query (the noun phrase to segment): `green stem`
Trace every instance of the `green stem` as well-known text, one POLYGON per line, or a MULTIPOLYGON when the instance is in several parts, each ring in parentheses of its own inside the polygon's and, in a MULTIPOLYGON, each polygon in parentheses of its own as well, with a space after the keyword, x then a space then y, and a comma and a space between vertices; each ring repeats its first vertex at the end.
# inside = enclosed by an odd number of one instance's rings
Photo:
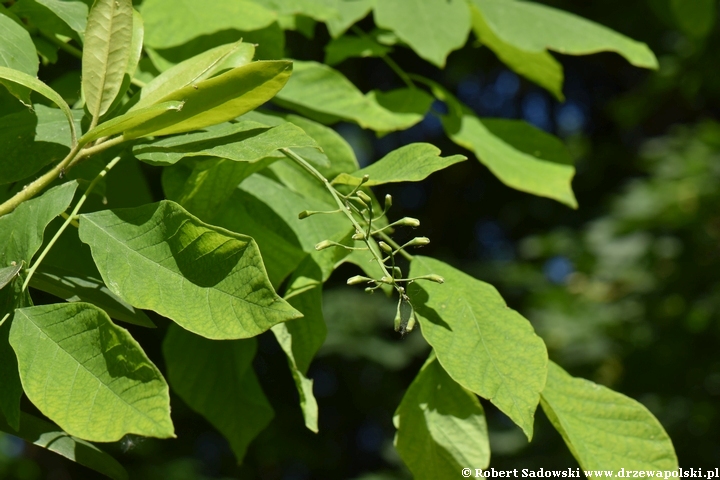
POLYGON ((130 83, 141 88, 144 88, 147 84, 144 82, 135 78, 132 78, 130 83))
MULTIPOLYGON (((364 230, 353 216, 335 189, 323 175, 301 157, 287 148, 281 148, 280 151, 307 171, 318 180, 323 183, 326 188, 335 200, 338 206, 348 218, 354 227, 357 233, 365 234, 364 230)), ((368 236, 365 235, 364 241, 369 250, 382 269, 384 276, 392 278, 382 260, 382 255, 373 249, 368 236)))
POLYGON ((382 239, 402 255, 406 260, 411 261, 415 258, 408 253, 396 242, 388 235, 381 231, 376 233, 383 238, 382 239))
POLYGON ((44 37, 61 49, 76 57, 77 58, 82 59, 82 51, 63 41, 56 37, 55 35, 47 34, 41 31, 42 36, 44 37))
POLYGON ((83 159, 117 145, 124 141, 124 137, 120 136, 107 141, 101 144, 81 150, 82 146, 79 144, 72 148, 66 157, 53 168, 28 185, 22 190, 2 204, 0 206, 0 217, 12 212, 18 206, 25 201, 34 197, 47 187, 52 182, 78 163, 83 159))
MULTIPOLYGON (((380 55, 380 57, 398 76, 409 88, 416 88, 416 87, 409 75, 390 57, 386 54, 380 55)), ((364 38, 371 37, 361 29, 355 25, 351 27, 353 32, 364 38)))
POLYGON ((41 253, 38 258, 28 271, 28 274, 22 286, 22 291, 26 290, 33 275, 36 270, 52 247, 56 242, 60 236, 77 216, 80 209, 87 199, 89 195, 100 180, 106 176, 109 171, 120 161, 121 157, 116 157, 110 161, 102 171, 95 177, 79 200, 71 213, 41 253))

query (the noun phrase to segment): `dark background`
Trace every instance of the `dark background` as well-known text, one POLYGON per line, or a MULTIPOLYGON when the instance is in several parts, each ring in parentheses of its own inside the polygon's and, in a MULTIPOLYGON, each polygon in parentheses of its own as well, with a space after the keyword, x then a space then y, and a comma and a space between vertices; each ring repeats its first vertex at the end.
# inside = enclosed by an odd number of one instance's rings
MULTIPOLYGON (((632 67, 617 55, 606 53, 583 57, 556 56, 565 68, 565 104, 505 68, 491 52, 472 43, 451 54, 445 71, 434 68, 407 49, 397 48, 391 57, 408 72, 420 73, 441 82, 481 116, 523 119, 562 138, 576 159, 577 175, 572 185, 580 205, 578 210, 506 188, 474 159, 453 166, 423 182, 375 191, 395 196, 394 217, 413 216, 421 219, 420 233, 433 241, 422 253, 437 256, 498 287, 510 305, 531 320, 548 345, 551 358, 576 375, 601 383, 643 402, 660 420, 673 440, 682 467, 720 467, 720 357, 720 126, 712 122, 720 110, 719 33, 716 27, 704 36, 678 22, 669 0, 607 1, 599 2, 544 2, 591 19, 648 44, 658 57, 661 69, 651 72, 632 67)), ((429 351, 418 330, 402 340, 392 329, 394 303, 378 294, 371 296, 343 284, 355 269, 342 266, 326 286, 325 314, 329 330, 329 340, 310 370, 320 408, 320 434, 305 430, 285 358, 271 334, 262 335, 255 367, 277 417, 252 445, 242 467, 238 467, 225 440, 177 397, 171 398, 177 440, 131 439, 105 447, 127 466, 133 479, 255 478, 288 480, 361 478, 370 480, 411 478, 392 448, 394 410, 429 351)), ((529 445, 520 430, 486 401, 494 468, 561 468, 578 466, 539 409, 535 437, 529 445)), ((0 477, 19 480, 95 478, 95 474, 55 455, 6 436, 0 436, 0 477)), ((436 117, 430 114, 419 126, 381 138, 350 124, 336 125, 366 164, 399 146, 416 140, 434 143, 446 154, 467 153, 446 138, 436 117)), ((380 59, 350 59, 336 67, 364 91, 404 86, 380 59)), ((286 34, 286 56, 322 61, 329 36, 323 24, 317 24, 313 40, 293 31, 286 34)), ((129 328, 162 370, 160 343, 168 321, 153 317, 161 328, 151 332, 129 328)), ((78 67, 78 61, 61 51, 58 64, 41 67, 40 78, 60 78, 65 70, 78 67)), ((158 171, 143 165, 154 197, 161 197, 158 171)), ((366 32, 373 28, 371 17, 358 24, 366 32)), ((444 105, 436 103, 433 108, 442 114, 444 105)))

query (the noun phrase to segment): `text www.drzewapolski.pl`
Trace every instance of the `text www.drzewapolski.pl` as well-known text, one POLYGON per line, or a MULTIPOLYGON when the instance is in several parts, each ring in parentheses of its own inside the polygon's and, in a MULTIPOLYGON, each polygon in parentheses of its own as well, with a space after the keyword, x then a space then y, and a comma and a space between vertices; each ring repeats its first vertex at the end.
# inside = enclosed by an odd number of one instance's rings
POLYGON ((528 469, 497 470, 492 468, 486 470, 465 468, 461 470, 462 477, 487 478, 582 478, 583 475, 589 479, 600 478, 650 478, 668 480, 675 478, 701 478, 707 480, 716 479, 720 480, 720 468, 711 469, 693 468, 680 468, 676 470, 630 470, 622 469, 618 471, 608 470, 582 470, 578 468, 570 468, 562 470, 528 469))

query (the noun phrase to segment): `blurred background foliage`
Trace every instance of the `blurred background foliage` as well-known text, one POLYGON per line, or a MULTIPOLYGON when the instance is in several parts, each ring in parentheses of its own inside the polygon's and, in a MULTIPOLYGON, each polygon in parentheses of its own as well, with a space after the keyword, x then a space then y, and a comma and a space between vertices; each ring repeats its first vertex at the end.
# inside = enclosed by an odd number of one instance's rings
MULTIPOLYGON (((429 65, 407 49, 397 49, 392 58, 405 69, 438 80, 483 117, 521 118, 564 139, 576 160, 577 174, 573 184, 580 206, 578 210, 506 188, 476 161, 457 164, 422 183, 382 189, 396 198, 396 216, 411 215, 420 219, 422 232, 433 240, 427 251, 498 287, 510 305, 528 317, 547 344, 552 358, 573 373, 606 385, 641 401, 659 418, 673 439, 682 467, 716 468, 720 459, 720 161, 720 125, 713 121, 720 112, 720 37, 715 0, 664 0, 581 2, 554 0, 545 3, 579 14, 648 44, 660 59, 660 69, 654 73, 636 69, 611 53, 575 58, 556 55, 565 68, 564 104, 505 68, 489 50, 471 43, 452 54, 443 72, 429 65)), ((410 478, 392 447, 392 414, 430 349, 417 331, 402 340, 392 329, 394 302, 342 285, 355 270, 345 266, 335 273, 325 289, 325 315, 329 330, 327 343, 310 369, 320 408, 320 434, 305 430, 284 355, 271 335, 262 335, 255 368, 277 415, 268 429, 253 443, 243 466, 236 466, 227 442, 176 396, 172 402, 178 440, 127 438, 106 448, 130 469, 131 478, 180 480, 221 478, 386 480, 410 478)), ((494 468, 561 468, 577 466, 558 435, 539 410, 534 441, 528 445, 519 429, 486 401, 494 468)), ((93 473, 5 434, 0 437, 0 478, 24 480, 94 478, 93 473)), ((364 165, 401 145, 418 140, 436 143, 445 154, 464 153, 444 137, 438 118, 432 114, 412 129, 378 138, 354 125, 340 124, 336 128, 353 146, 364 165)), ((260 55, 322 61, 329 36, 324 25, 296 16, 285 33, 262 32, 260 55)), ((335 66, 364 91, 403 86, 381 59, 349 59, 335 66)), ((57 63, 42 65, 40 75, 72 101, 77 94, 77 59, 59 50, 57 63)), ((157 317, 158 331, 131 330, 162 370, 160 344, 166 323, 157 317)), ((142 165, 153 196, 161 195, 158 170, 142 165)), ((5 115, 17 104, 1 89, 0 108, 5 115)), ((373 30, 372 17, 358 24, 365 31, 373 30)), ((213 42, 235 41, 231 31, 213 42)), ((143 60, 146 71, 153 71, 149 60, 143 60)), ((208 45, 191 45, 183 48, 205 49, 208 45)))

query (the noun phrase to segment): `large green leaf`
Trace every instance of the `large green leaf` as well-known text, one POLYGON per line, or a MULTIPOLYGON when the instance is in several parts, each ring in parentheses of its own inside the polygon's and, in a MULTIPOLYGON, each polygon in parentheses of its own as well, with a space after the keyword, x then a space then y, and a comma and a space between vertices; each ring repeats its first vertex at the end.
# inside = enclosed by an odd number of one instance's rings
POLYGON ((140 346, 127 331, 113 324, 107 314, 92 304, 82 303, 67 303, 24 308, 16 311, 10 334, 10 342, 17 356, 23 388, 28 397, 39 410, 71 435, 91 441, 117 441, 128 433, 163 438, 174 437, 170 413, 168 387, 160 372, 147 357, 140 346))
POLYGON ((120 90, 131 53, 131 47, 133 32, 133 12, 131 0, 96 0, 89 12, 82 62, 82 89, 87 108, 93 119, 97 119, 109 109, 120 90))
POLYGON ((124 136, 127 140, 135 137, 130 131, 136 127, 147 123, 161 115, 171 112, 181 112, 184 103, 177 101, 168 101, 140 109, 131 111, 103 123, 89 131, 79 139, 79 143, 83 145, 103 137, 108 137, 120 133, 128 132, 124 136))
POLYGON ((76 140, 76 130, 73 118, 73 114, 66 102, 60 95, 44 83, 34 77, 13 69, 0 66, 0 78, 31 89, 41 94, 55 103, 65 115, 69 125, 72 143, 74 144, 76 140))
POLYGON ((390 183, 420 181, 426 178, 431 174, 468 158, 462 155, 455 155, 441 158, 439 149, 433 145, 425 143, 413 143, 399 148, 391 152, 381 159, 367 167, 350 174, 341 174, 332 181, 338 184, 359 185, 364 175, 368 175, 369 179, 364 185, 372 186, 390 183))
POLYGON ((255 241, 250 237, 205 224, 170 200, 133 209, 115 209, 80 216, 80 239, 91 247, 93 257, 104 280, 110 290, 135 307, 153 310, 173 320, 186 329, 203 336, 215 339, 235 339, 255 336, 278 323, 302 316, 275 293, 269 281, 255 241))
POLYGON ((112 318, 144 327, 155 328, 155 324, 140 310, 133 307, 112 292, 108 288, 100 279, 75 271, 66 270, 55 266, 47 265, 43 262, 35 272, 30 282, 30 287, 50 293, 69 302, 83 301, 90 302, 101 308, 112 318))
POLYGON ((677 470, 678 463, 671 440, 659 422, 642 404, 621 394, 587 380, 572 377, 559 366, 551 362, 548 371, 547 383, 542 393, 541 404, 550 421, 560 433, 583 470, 612 470, 616 472, 621 469, 632 470, 677 470))
POLYGON ((478 158, 497 178, 510 187, 536 195, 551 198, 577 209, 577 202, 571 187, 571 182, 575 172, 572 161, 559 140, 522 121, 504 120, 480 119, 447 92, 434 85, 433 89, 439 97, 447 101, 450 107, 450 113, 442 118, 443 127, 451 139, 456 143, 474 152, 478 158))
POLYGON ((229 61, 232 68, 244 65, 251 61, 255 50, 253 45, 239 41, 210 49, 181 62, 165 71, 146 84, 141 90, 137 102, 132 106, 131 110, 139 109, 157 103, 164 97, 178 90, 194 84, 220 72, 229 61))
POLYGON ((66 145, 70 141, 67 121, 60 110, 36 104, 34 113, 31 109, 24 109, 16 113, 0 117, 0 144, 4 145, 3 152, 3 159, 0 163, 0 184, 6 184, 27 178, 41 170, 44 166, 59 161, 68 153, 69 149, 66 145))
MULTIPOLYGON (((38 197, 22 203, 11 213, 0 218, 0 267, 12 266, 13 261, 17 265, 30 265, 30 261, 42 244, 45 229, 50 222, 67 208, 72 200, 78 182, 73 181, 53 188, 38 197)), ((0 410, 11 426, 17 430, 20 417, 20 400, 22 393, 16 358, 8 342, 9 331, 11 323, 8 318, 16 308, 31 306, 32 302, 26 290, 22 291, 23 275, 21 273, 0 291, 0 365, 0 410)))
POLYGON ((498 37, 488 25, 482 14, 475 5, 471 5, 472 19, 472 26, 476 36, 480 42, 494 52, 503 63, 519 74, 534 82, 551 92, 559 100, 563 102, 564 98, 562 91, 564 76, 562 65, 547 51, 533 52, 520 49, 498 37))
POLYGON ((115 116, 117 110, 123 103, 136 71, 143 52, 144 23, 139 13, 133 9, 132 35, 129 50, 129 54, 126 66, 124 72, 121 85, 115 98, 108 110, 108 116, 115 116))
POLYGON ((215 158, 186 160, 163 170, 162 183, 167 198, 178 203, 191 213, 209 223, 215 224, 214 219, 219 210, 232 195, 241 181, 278 159, 270 157, 256 162, 236 162, 231 160, 215 158))
POLYGON ((382 0, 376 2, 374 8, 374 16, 376 24, 380 27, 394 31, 396 35, 406 43, 421 57, 440 67, 444 67, 448 54, 464 45, 470 30, 470 17, 467 3, 463 0, 382 0))
POLYGON ((51 11, 82 37, 86 29, 87 24, 88 10, 87 4, 81 1, 55 0, 32 0, 45 7, 51 11))
POLYGON ((344 36, 333 40, 328 43, 325 48, 325 63, 328 65, 336 65, 348 58, 361 57, 382 57, 392 51, 392 48, 381 44, 369 36, 364 36, 360 37, 354 36, 344 36))
POLYGON ((252 0, 256 3, 264 6, 280 15, 302 15, 320 21, 325 21, 329 19, 338 17, 339 13, 336 6, 337 0, 252 0))
POLYGON ((552 50, 562 54, 582 55, 605 51, 617 52, 635 66, 656 69, 658 66, 656 58, 650 49, 643 43, 635 41, 601 25, 572 14, 537 3, 513 0, 472 0, 481 12, 488 25, 500 39, 522 50, 530 52, 540 52, 546 50, 552 50))
POLYGON ((181 45, 197 37, 231 29, 246 31, 258 30, 268 26, 276 20, 276 14, 261 5, 247 0, 206 0, 199 9, 198 4, 189 0, 146 0, 142 5, 141 10, 146 26, 146 42, 148 46, 155 48, 166 48, 181 45))
POLYGON ((270 422, 274 415, 273 409, 266 398, 251 366, 258 345, 254 339, 227 341, 210 341, 171 325, 163 344, 163 351, 168 370, 168 377, 173 390, 194 410, 202 415, 227 438, 238 462, 242 462, 249 444, 270 422))
MULTIPOLYGON (((24 73, 32 77, 36 77, 39 67, 39 61, 34 44, 27 30, 7 16, 0 13, 0 67, 4 67, 24 73)), ((11 80, 0 75, 0 82, 7 87, 9 91, 26 105, 30 105, 30 92, 25 88, 13 83, 2 80, 11 80)))
POLYGON ((284 148, 302 147, 319 149, 317 143, 300 128, 290 123, 285 123, 269 128, 259 123, 251 121, 241 121, 237 123, 227 123, 208 128, 203 131, 168 138, 148 144, 137 145, 133 149, 133 154, 139 159, 153 165, 170 166, 185 157, 217 157, 239 162, 256 162, 267 157, 285 158, 277 149, 284 148))
POLYGON ((338 10, 338 16, 331 18, 326 21, 328 30, 333 38, 337 38, 343 34, 351 26, 359 20, 366 16, 370 11, 376 0, 336 0, 335 8, 338 10))
POLYGON ((184 107, 178 112, 168 112, 128 131, 130 137, 137 137, 149 134, 164 135, 195 130, 231 120, 261 105, 272 98, 287 82, 292 72, 292 61, 257 61, 231 70, 215 77, 182 88, 161 98, 158 102, 181 101, 184 107))
POLYGON ((107 453, 90 443, 70 435, 55 425, 32 415, 21 412, 21 428, 17 431, 10 430, 8 425, 0 417, 0 430, 19 437, 37 446, 47 449, 82 465, 101 473, 114 480, 126 480, 130 477, 120 463, 107 453))
POLYGON ((398 431, 395 438, 396 449, 416 479, 420 480, 425 479, 432 480, 458 477, 458 473, 469 466, 482 469, 487 468, 490 458, 490 451, 487 427, 483 408, 475 395, 456 383, 443 369, 432 353, 431 356, 422 368, 406 392, 394 416, 394 422, 398 431))
POLYGON ((296 61, 294 74, 286 86, 275 98, 276 103, 328 124, 343 119, 357 123, 362 127, 384 132, 406 129, 422 120, 432 100, 423 105, 426 96, 422 91, 413 89, 412 94, 418 101, 415 110, 409 112, 404 110, 396 111, 383 104, 372 94, 364 95, 341 73, 325 65, 315 62, 306 62, 296 61))
POLYGON ((407 286, 411 302, 419 318, 423 336, 434 349, 441 365, 454 380, 467 389, 489 400, 522 428, 528 438, 532 438, 534 413, 546 380, 548 356, 544 343, 534 332, 530 323, 518 313, 508 307, 495 288, 463 273, 440 261, 427 257, 415 256, 410 268, 410 277, 432 274, 437 274, 445 278, 445 283, 415 282, 407 286))

